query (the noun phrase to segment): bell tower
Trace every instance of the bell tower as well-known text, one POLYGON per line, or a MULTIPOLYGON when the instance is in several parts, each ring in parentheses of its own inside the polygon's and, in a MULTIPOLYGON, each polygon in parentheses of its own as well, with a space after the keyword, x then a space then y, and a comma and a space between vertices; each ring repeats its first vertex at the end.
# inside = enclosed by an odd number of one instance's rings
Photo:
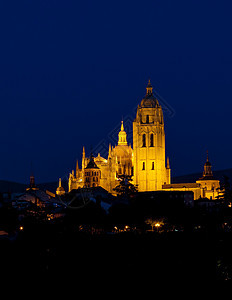
POLYGON ((170 170, 169 161, 166 169, 165 158, 165 138, 163 114, 162 108, 153 93, 153 88, 149 79, 149 81, 146 90, 146 95, 142 100, 140 105, 138 105, 136 117, 133 123, 133 154, 134 176, 134 184, 138 184, 138 191, 152 191, 161 190, 163 184, 170 184, 170 170))

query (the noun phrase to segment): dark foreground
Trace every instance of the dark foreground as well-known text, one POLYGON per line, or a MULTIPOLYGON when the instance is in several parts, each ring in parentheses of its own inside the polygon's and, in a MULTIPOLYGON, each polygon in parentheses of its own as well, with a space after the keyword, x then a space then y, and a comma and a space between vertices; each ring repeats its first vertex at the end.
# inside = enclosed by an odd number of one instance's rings
POLYGON ((189 281, 193 282, 204 281, 232 280, 232 232, 223 232, 210 234, 203 232, 170 232, 166 233, 146 232, 142 233, 134 232, 125 232, 117 234, 104 233, 100 234, 94 234, 80 232, 60 231, 54 231, 47 228, 34 229, 20 233, 15 239, 0 239, 1 259, 1 274, 12 274, 16 277, 25 274, 33 276, 35 274, 54 275, 62 277, 66 276, 88 278, 86 277, 96 278, 118 280, 144 279, 164 281, 189 281))

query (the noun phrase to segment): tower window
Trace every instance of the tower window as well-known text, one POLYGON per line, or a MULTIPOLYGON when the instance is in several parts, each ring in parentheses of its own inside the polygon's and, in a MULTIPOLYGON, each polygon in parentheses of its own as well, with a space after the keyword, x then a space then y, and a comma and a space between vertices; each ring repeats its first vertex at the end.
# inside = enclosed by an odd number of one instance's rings
POLYGON ((145 162, 143 162, 142 169, 143 170, 145 170, 145 162))
POLYGON ((151 134, 150 135, 150 147, 154 147, 154 137, 153 133, 151 134))
POLYGON ((152 162, 152 168, 150 169, 154 170, 154 162, 152 162))
POLYGON ((149 115, 147 115, 146 118, 146 123, 149 124, 149 115))
POLYGON ((143 134, 142 137, 142 147, 146 147, 146 134, 143 134))

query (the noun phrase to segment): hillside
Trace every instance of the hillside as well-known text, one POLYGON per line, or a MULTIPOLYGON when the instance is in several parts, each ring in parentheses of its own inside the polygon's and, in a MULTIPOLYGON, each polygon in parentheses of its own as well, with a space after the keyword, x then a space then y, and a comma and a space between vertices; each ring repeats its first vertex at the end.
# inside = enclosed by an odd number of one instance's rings
MULTIPOLYGON (((16 193, 20 193, 25 191, 26 187, 28 187, 28 184, 24 184, 10 181, 0 180, 0 193, 9 193, 7 192, 16 193)), ((193 173, 195 174, 190 174, 179 176, 173 177, 172 179, 172 183, 179 183, 194 182, 202 176, 202 173, 193 173)), ((224 180, 224 176, 226 176, 229 178, 231 185, 232 183, 232 168, 230 169, 215 171, 213 173, 215 178, 219 179, 222 183, 224 180)), ((37 184, 38 187, 43 190, 48 190, 54 193, 56 191, 58 184, 57 180, 56 182, 52 182, 37 184)), ((63 180, 62 181, 62 185, 65 189, 67 192, 68 188, 68 182, 63 180)))
MULTIPOLYGON (((16 193, 21 193, 25 191, 28 186, 28 184, 25 184, 8 181, 2 180, 0 180, 0 193, 9 193, 7 192, 16 193)), ((37 184, 38 188, 42 190, 48 190, 51 192, 55 193, 58 186, 58 183, 56 182, 47 182, 49 183, 45 183, 37 184)), ((66 181, 62 181, 62 185, 65 189, 67 192, 68 188, 68 182, 66 181)))
MULTIPOLYGON (((172 179, 172 183, 179 183, 194 182, 201 177, 202 177, 202 172, 200 173, 188 174, 186 175, 173 177, 172 179)), ((223 170, 213 171, 213 174, 215 178, 220 180, 220 182, 223 182, 224 180, 224 176, 226 176, 228 177, 231 184, 232 184, 232 168, 230 169, 223 170)))

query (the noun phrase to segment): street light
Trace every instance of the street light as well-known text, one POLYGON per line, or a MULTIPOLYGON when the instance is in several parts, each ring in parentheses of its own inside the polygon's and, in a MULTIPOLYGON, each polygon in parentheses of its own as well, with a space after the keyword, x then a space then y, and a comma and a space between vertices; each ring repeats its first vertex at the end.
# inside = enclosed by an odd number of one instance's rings
POLYGON ((155 226, 157 229, 157 233, 160 226, 161 226, 160 223, 156 223, 155 226))

